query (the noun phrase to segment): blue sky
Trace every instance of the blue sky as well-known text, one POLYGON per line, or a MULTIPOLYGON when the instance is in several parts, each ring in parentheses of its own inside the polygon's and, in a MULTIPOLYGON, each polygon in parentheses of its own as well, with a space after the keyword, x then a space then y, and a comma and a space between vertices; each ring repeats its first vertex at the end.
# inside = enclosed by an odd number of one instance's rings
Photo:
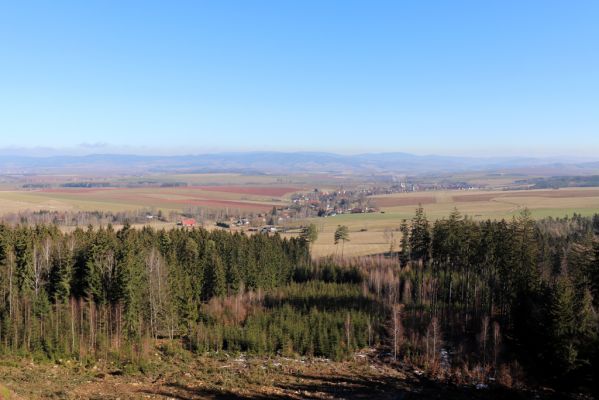
POLYGON ((494 155, 599 155, 599 1, 221 1, 210 2, 92 1, 1 2, 0 12, 0 147, 48 147, 95 152, 111 151, 181 153, 230 150, 316 150, 352 153, 371 151, 403 151, 419 153, 494 155))

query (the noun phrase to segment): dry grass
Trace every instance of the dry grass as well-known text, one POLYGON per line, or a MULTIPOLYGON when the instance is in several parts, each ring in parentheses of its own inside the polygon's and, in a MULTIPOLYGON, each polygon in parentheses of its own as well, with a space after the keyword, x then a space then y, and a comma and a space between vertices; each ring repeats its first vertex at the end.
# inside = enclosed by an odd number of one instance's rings
POLYGON ((348 224, 350 235, 350 241, 336 245, 334 243, 334 232, 337 226, 336 225, 323 223, 317 225, 319 232, 319 236, 317 242, 313 244, 312 249, 313 256, 318 257, 333 255, 342 255, 350 257, 372 254, 379 254, 388 251, 390 246, 384 237, 384 227, 375 225, 366 221, 362 223, 348 224))
POLYGON ((387 196, 378 196, 373 198, 373 202, 377 207, 381 207, 408 206, 416 206, 419 204, 425 205, 428 204, 433 204, 437 201, 435 196, 397 196, 389 195, 387 196))
POLYGON ((257 398, 303 399, 308 396, 315 399, 360 398, 368 393, 387 398, 394 398, 394 390, 410 390, 410 382, 404 373, 365 357, 357 357, 354 361, 338 362, 322 359, 261 358, 238 355, 217 354, 198 356, 180 350, 174 355, 167 355, 157 349, 144 364, 143 372, 133 369, 126 372, 114 365, 101 362, 90 366, 84 366, 74 361, 66 361, 60 365, 40 364, 22 360, 0 365, 0 378, 7 387, 6 392, 28 399, 60 398, 67 399, 138 399, 142 398, 161 399, 175 398, 186 399, 257 398))
MULTIPOLYGON (((94 365, 83 365, 75 361, 63 361, 58 365, 21 360, 13 361, 4 359, 0 365, 0 380, 9 388, 0 394, 10 393, 9 399, 163 399, 253 399, 257 400, 274 399, 289 400, 308 399, 361 399, 436 398, 457 399, 512 398, 515 394, 499 388, 477 392, 471 385, 458 386, 439 382, 416 375, 408 365, 392 365, 377 358, 375 352, 367 350, 349 361, 335 362, 325 359, 307 359, 276 357, 258 357, 225 353, 197 356, 184 351, 168 354, 156 348, 141 370, 132 367, 124 370, 114 365, 100 361, 94 365)), ((522 392, 518 398, 528 398, 522 392)))

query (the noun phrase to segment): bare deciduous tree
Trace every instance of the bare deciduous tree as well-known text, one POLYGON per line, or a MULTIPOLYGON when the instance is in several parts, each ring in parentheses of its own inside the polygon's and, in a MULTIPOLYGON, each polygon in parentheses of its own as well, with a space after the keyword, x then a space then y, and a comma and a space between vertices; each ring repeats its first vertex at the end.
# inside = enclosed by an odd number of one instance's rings
POLYGON ((399 349, 403 341, 403 327, 401 322, 403 305, 401 304, 394 304, 392 307, 392 325, 393 347, 393 356, 394 360, 397 360, 399 349))

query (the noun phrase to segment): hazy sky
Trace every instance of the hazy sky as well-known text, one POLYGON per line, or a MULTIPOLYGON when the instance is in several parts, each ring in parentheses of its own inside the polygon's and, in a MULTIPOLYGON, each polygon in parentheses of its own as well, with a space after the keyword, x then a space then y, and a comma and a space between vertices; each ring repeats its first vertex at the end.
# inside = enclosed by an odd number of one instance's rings
POLYGON ((0 147, 84 147, 91 152, 122 148, 182 152, 229 150, 321 150, 341 152, 388 151, 453 154, 545 154, 599 155, 599 1, 477 1, 245 1, 76 1, 0 2, 0 147))

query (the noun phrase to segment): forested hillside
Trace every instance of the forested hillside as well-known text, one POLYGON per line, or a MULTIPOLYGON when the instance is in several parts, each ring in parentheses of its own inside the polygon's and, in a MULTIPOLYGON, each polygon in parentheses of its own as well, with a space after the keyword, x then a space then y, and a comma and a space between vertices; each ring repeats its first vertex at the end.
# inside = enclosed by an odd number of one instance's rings
POLYGON ((288 284, 296 265, 307 262, 308 252, 304 241, 262 235, 248 236, 201 230, 180 230, 158 231, 149 228, 137 230, 126 227, 116 233, 112 228, 80 230, 65 235, 53 226, 14 227, 1 226, 0 233, 2 244, 0 250, 2 296, 0 308, 2 323, 0 333, 4 351, 42 352, 51 356, 59 354, 93 354, 107 349, 120 351, 125 346, 137 347, 143 338, 171 337, 188 338, 208 317, 202 309, 210 299, 236 293, 247 296, 261 296, 261 291, 288 284))
POLYGON ((34 357, 53 360, 72 358, 82 361, 102 359, 139 366, 155 344, 179 347, 198 353, 225 351, 260 355, 315 356, 341 360, 364 348, 377 349, 380 359, 397 366, 413 365, 435 378, 515 386, 534 380, 562 386, 588 386, 597 381, 598 359, 598 321, 596 312, 599 287, 599 216, 533 221, 526 212, 511 221, 474 221, 455 213, 433 223, 428 221, 421 207, 413 218, 397 227, 402 233, 400 252, 383 257, 311 260, 308 243, 302 238, 284 239, 277 235, 247 235, 199 229, 157 230, 124 228, 116 232, 111 227, 63 233, 53 226, 0 226, 0 351, 5 355, 34 357))
POLYGON ((429 223, 420 207, 409 224, 404 222, 399 230, 404 231, 398 263, 387 261, 364 266, 371 290, 392 307, 397 320, 404 326, 394 331, 393 343, 402 350, 404 359, 447 373, 450 365, 458 370, 452 372, 458 380, 467 375, 494 377, 509 385, 518 376, 543 380, 559 387, 597 382, 599 366, 599 353, 597 308, 599 296, 599 214, 592 219, 575 215, 570 218, 533 221, 527 211, 511 221, 491 221, 477 222, 461 216, 456 209, 448 218, 429 223))

